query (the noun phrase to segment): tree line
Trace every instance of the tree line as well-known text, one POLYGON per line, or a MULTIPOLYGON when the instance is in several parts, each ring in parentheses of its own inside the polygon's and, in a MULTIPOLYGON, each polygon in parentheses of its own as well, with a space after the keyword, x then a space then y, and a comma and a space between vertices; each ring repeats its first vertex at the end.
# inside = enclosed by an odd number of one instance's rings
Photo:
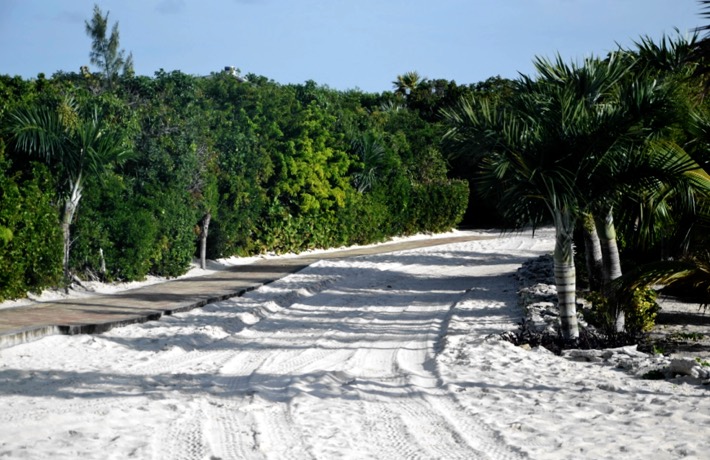
POLYGON ((392 236, 449 230, 461 222, 468 200, 468 182, 451 176, 440 146, 445 127, 438 115, 438 106, 467 88, 441 81, 437 91, 422 88, 407 94, 391 91, 380 94, 333 90, 312 82, 286 86, 252 74, 241 77, 230 69, 202 77, 160 70, 152 77, 134 75, 107 64, 101 72, 57 73, 50 78, 0 77, 0 114, 2 129, 0 148, 0 298, 5 299, 81 279, 138 280, 150 275, 174 277, 186 272, 193 260, 255 254, 268 251, 283 252, 377 242, 392 236), (431 100, 414 102, 413 96, 427 92, 431 100))
POLYGON ((242 75, 232 67, 203 77, 161 70, 151 77, 133 75, 132 56, 119 48, 117 25, 108 35, 108 18, 97 7, 85 30, 92 39, 91 60, 99 72, 57 73, 50 78, 0 77, 0 300, 77 279, 136 280, 151 274, 168 277, 183 274, 194 257, 212 258, 370 243, 398 235, 449 230, 459 224, 517 229, 528 226, 555 225, 555 274, 564 340, 579 340, 577 296, 587 297, 594 305, 584 313, 610 336, 640 333, 651 328, 657 310, 654 286, 659 284, 707 304, 710 297, 709 200, 710 129, 707 36, 640 38, 633 48, 569 63, 560 58, 535 60, 536 74, 511 80, 496 77, 466 86, 409 72, 397 76, 392 90, 377 94, 355 90, 337 91, 311 81, 286 86, 254 74, 242 75))

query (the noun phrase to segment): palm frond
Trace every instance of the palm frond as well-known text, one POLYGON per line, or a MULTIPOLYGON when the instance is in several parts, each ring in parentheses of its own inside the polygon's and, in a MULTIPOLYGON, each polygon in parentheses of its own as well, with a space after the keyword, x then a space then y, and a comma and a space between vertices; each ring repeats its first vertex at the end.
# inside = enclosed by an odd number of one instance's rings
MULTIPOLYGON (((705 19, 710 21, 710 0, 699 0, 701 7, 701 11, 700 15, 705 19)), ((706 25, 698 27, 695 30, 698 32, 706 32, 703 38, 708 38, 710 35, 710 24, 706 24, 706 25)))
POLYGON ((680 73, 684 73, 688 64, 692 59, 693 51, 697 44, 698 40, 698 31, 687 37, 681 35, 679 29, 675 27, 676 37, 671 37, 664 34, 658 42, 648 36, 644 36, 634 43, 638 51, 638 58, 645 71, 652 71, 655 75, 659 72, 680 73))
POLYGON ((361 163, 361 169, 353 174, 353 178, 354 184, 359 193, 363 193, 373 188, 387 173, 386 158, 387 154, 387 150, 381 137, 369 132, 353 136, 351 143, 352 149, 359 158, 361 163))
POLYGON ((655 286, 662 286, 666 289, 675 289, 680 288, 684 293, 703 306, 710 304, 710 252, 706 251, 681 261, 663 261, 647 264, 625 274, 614 282, 615 291, 623 293, 630 293, 639 288, 655 286))
POLYGON ((9 132, 11 140, 18 150, 35 155, 48 162, 63 154, 63 146, 65 139, 65 134, 59 118, 55 112, 46 108, 28 108, 17 110, 9 114, 9 121, 5 129, 9 132))

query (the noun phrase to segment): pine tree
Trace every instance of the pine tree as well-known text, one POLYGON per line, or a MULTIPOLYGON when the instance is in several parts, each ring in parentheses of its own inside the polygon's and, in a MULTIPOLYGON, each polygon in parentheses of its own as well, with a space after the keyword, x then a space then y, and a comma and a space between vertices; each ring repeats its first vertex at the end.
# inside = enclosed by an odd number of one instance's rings
POLYGON ((106 79, 106 87, 112 88, 115 81, 121 70, 124 75, 131 75, 134 73, 132 52, 125 56, 125 50, 119 48, 119 38, 118 21, 112 26, 110 37, 107 38, 109 11, 104 16, 98 5, 94 5, 93 15, 90 21, 85 21, 86 32, 92 40, 92 50, 90 54, 90 63, 100 68, 106 79))

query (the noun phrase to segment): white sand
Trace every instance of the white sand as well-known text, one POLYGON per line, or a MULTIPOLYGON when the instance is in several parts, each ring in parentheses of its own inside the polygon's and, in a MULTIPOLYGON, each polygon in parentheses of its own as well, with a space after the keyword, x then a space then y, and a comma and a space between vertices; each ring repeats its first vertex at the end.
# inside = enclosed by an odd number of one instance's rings
POLYGON ((433 458, 636 459, 710 458, 710 399, 704 386, 640 380, 608 367, 570 361, 545 353, 525 350, 485 337, 515 328, 520 316, 512 273, 527 258, 551 251, 553 242, 550 231, 532 237, 524 235, 343 260, 321 261, 302 271, 241 297, 155 322, 119 328, 97 336, 54 336, 0 351, 0 458, 309 459, 364 458, 387 459, 433 458))

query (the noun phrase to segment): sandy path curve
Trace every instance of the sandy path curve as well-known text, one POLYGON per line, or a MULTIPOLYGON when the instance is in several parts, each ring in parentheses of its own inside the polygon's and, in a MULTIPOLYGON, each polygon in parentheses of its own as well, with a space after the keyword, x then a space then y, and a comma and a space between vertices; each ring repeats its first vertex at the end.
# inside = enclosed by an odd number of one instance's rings
POLYGON ((480 315, 475 334, 466 333, 467 340, 484 340, 486 335, 508 329, 516 317, 513 273, 524 259, 549 251, 549 240, 529 237, 470 242, 346 260, 326 260, 240 298, 232 299, 163 321, 120 328, 96 337, 51 337, 3 351, 2 400, 7 408, 0 416, 0 452, 15 458, 34 458, 45 453, 55 458, 121 458, 231 459, 432 458, 501 459, 526 458, 468 406, 460 403, 437 362, 438 353, 445 347, 454 315, 480 315))

